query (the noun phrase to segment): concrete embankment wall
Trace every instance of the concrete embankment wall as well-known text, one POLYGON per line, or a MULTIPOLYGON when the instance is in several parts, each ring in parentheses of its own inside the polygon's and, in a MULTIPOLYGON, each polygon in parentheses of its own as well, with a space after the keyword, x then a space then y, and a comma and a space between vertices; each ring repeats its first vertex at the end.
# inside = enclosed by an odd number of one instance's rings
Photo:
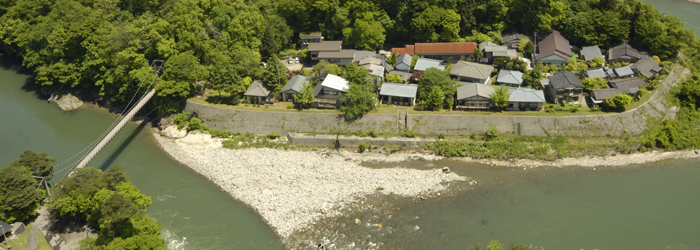
POLYGON ((407 147, 418 146, 435 142, 435 139, 429 138, 414 138, 392 137, 375 137, 377 138, 369 137, 346 136, 326 135, 315 135, 296 133, 290 133, 286 136, 290 142, 295 145, 299 144, 306 145, 317 145, 319 146, 333 144, 336 142, 336 137, 339 144, 344 147, 349 146, 357 146, 363 143, 377 146, 384 145, 398 145, 407 147))
POLYGON ((402 112, 395 114, 369 114, 356 121, 345 123, 342 114, 315 113, 255 111, 223 108, 190 102, 186 103, 185 112, 195 112, 208 127, 234 132, 239 131, 260 134, 275 132, 283 135, 290 132, 318 132, 325 133, 340 130, 367 131, 374 129, 378 132, 389 132, 396 133, 405 128, 419 134, 469 134, 473 132, 484 132, 492 123, 502 132, 508 131, 516 134, 541 136, 552 135, 621 135, 626 131, 632 134, 640 134, 645 128, 648 117, 663 117, 671 107, 667 104, 663 95, 670 87, 677 85, 680 75, 686 75, 689 71, 678 66, 668 77, 663 85, 647 102, 635 109, 621 113, 581 116, 520 116, 498 115, 477 115, 458 113, 454 115, 421 115, 402 112))

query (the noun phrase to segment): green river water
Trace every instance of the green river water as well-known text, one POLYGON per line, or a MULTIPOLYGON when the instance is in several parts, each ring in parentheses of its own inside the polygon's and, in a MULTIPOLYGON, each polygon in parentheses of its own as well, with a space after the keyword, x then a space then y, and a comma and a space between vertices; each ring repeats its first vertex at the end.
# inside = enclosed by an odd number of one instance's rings
MULTIPOLYGON (((480 183, 475 188, 461 183, 442 196, 420 200, 389 196, 368 197, 367 202, 376 205, 371 208, 348 211, 345 217, 322 220, 306 234, 312 241, 324 236, 335 239, 338 248, 439 249, 466 249, 475 242, 486 244, 494 238, 505 244, 535 244, 550 249, 700 249, 700 160, 670 161, 631 167, 587 169, 580 168, 552 169, 543 168, 526 170, 487 167, 446 160, 427 165, 423 162, 404 163, 417 168, 432 168, 448 166, 459 174, 472 177, 480 183), (354 218, 361 218, 363 222, 355 226, 354 218), (376 228, 375 223, 383 224, 383 229, 376 228)), ((103 169, 116 164, 125 165, 133 183, 154 200, 146 213, 164 225, 163 234, 169 249, 281 249, 282 245, 268 226, 249 208, 231 198, 201 176, 174 161, 160 149, 147 130, 135 123, 131 123, 89 164, 103 169)), ((101 109, 87 106, 73 112, 62 112, 26 86, 27 75, 18 73, 13 63, 4 62, 0 67, 0 167, 8 165, 27 149, 46 153, 57 158, 57 163, 63 162, 89 144, 113 122, 115 115, 101 109)), ((700 5, 682 0, 644 0, 651 3, 663 13, 679 16, 689 28, 700 34, 700 5)), ((56 176, 67 174, 63 169, 56 176)), ((294 235, 303 240, 304 235, 294 235)))

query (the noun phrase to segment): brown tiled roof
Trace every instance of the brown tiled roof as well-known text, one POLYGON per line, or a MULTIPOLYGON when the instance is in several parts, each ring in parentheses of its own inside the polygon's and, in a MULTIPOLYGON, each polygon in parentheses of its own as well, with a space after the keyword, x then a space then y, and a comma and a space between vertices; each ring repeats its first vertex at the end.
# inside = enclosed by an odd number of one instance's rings
POLYGON ((415 53, 418 54, 472 54, 477 46, 476 42, 445 42, 441 43, 415 43, 415 53))
POLYGON ((397 55, 395 56, 400 56, 406 53, 406 52, 405 48, 392 48, 391 53, 397 55))
POLYGON ((350 59, 354 58, 355 52, 355 50, 349 49, 344 49, 346 50, 332 51, 323 51, 319 52, 318 57, 320 59, 335 59, 339 58, 344 59, 350 59))
POLYGON ((565 38, 557 31, 553 29, 552 33, 543 40, 538 44, 539 49, 539 53, 536 58, 544 58, 553 55, 557 55, 565 59, 572 57, 572 54, 569 41, 565 38))

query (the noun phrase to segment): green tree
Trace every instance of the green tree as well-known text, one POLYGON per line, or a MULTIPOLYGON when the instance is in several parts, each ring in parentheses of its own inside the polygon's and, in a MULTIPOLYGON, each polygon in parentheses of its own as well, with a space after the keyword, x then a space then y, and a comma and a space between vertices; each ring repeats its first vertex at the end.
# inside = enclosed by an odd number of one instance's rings
POLYGON ((608 109, 615 110, 613 109, 623 110, 626 108, 625 107, 632 103, 633 99, 631 96, 624 94, 618 94, 613 97, 605 98, 604 103, 605 107, 608 109))
POLYGON ((431 91, 428 96, 426 102, 426 107, 427 109, 435 111, 439 111, 442 107, 444 102, 445 96, 445 95, 440 86, 433 86, 431 91))
POLYGON ((418 102, 423 101, 427 103, 429 99, 430 94, 434 91, 434 87, 438 87, 444 93, 444 97, 442 107, 445 109, 451 109, 453 102, 453 98, 456 92, 455 80, 450 77, 449 74, 441 70, 433 68, 428 68, 423 74, 420 79, 418 86, 417 93, 418 91, 417 100, 418 102))
POLYGON ((354 63, 347 66, 346 78, 349 82, 349 90, 345 93, 341 94, 340 99, 341 106, 340 109, 345 115, 345 120, 354 120, 360 118, 371 110, 373 109, 377 95, 372 92, 372 85, 365 79, 369 79, 369 73, 367 69, 358 66, 354 63))
POLYGON ((342 32, 346 43, 351 45, 355 44, 355 47, 374 51, 380 48, 385 43, 386 35, 385 24, 380 21, 382 18, 391 22, 386 14, 382 14, 374 12, 366 12, 355 20, 353 26, 351 27, 344 28, 342 32))
POLYGON ((320 77, 320 78, 324 78, 329 74, 338 75, 336 76, 344 77, 345 73, 345 69, 335 64, 332 64, 326 61, 320 61, 320 62, 313 66, 312 69, 314 75, 320 77))
POLYGON ((398 74, 393 74, 387 73, 385 77, 385 81, 387 82, 394 83, 404 83, 404 82, 401 76, 397 75, 398 74))
POLYGON ((419 14, 418 17, 412 20, 412 25, 414 28, 416 39, 421 42, 453 41, 459 38, 460 20, 460 15, 456 13, 454 9, 446 9, 436 6, 430 6, 419 14))
POLYGON ((541 72, 544 70, 544 66, 538 65, 530 71, 526 71, 523 75, 523 87, 528 87, 537 88, 540 86, 539 81, 540 79, 544 78, 544 74, 541 72))
POLYGON ((273 93, 279 93, 286 84, 288 79, 289 73, 288 69, 286 67, 279 59, 276 55, 272 55, 267 62, 266 70, 265 75, 265 81, 267 82, 268 86, 273 87, 273 93))
POLYGON ((607 82, 609 82, 605 79, 601 77, 598 77, 594 78, 585 78, 581 81, 583 84, 586 90, 599 89, 607 88, 608 87, 607 82))
POLYGON ((475 61, 476 62, 478 62, 484 55, 483 51, 482 50, 481 51, 478 47, 474 49, 473 54, 475 61))
POLYGON ((110 234, 113 241, 118 235, 118 228, 128 226, 123 224, 125 222, 129 222, 130 218, 140 215, 141 211, 133 202, 122 195, 118 193, 114 193, 106 200, 105 200, 100 209, 101 216, 99 222, 101 228, 110 234))
POLYGON ((36 181, 27 173, 18 167, 11 165, 0 170, 0 197, 2 198, 0 203, 1 219, 7 223, 11 223, 24 220, 35 214, 35 210, 39 208, 39 196, 34 187, 36 181))
POLYGON ((534 43, 533 43, 530 41, 527 42, 529 43, 526 43, 522 51, 524 52, 527 57, 532 59, 533 53, 535 52, 535 48, 534 43))
POLYGON ((419 57, 421 56, 415 55, 412 56, 412 61, 410 66, 410 70, 413 71, 414 68, 416 63, 417 63, 417 60, 421 58, 419 57))
POLYGON ((584 61, 579 59, 578 59, 571 58, 567 59, 567 65, 566 63, 564 69, 578 74, 582 74, 584 72, 588 69, 588 65, 584 61))
POLYGON ((25 166, 29 168, 34 176, 40 176, 44 177, 48 180, 52 179, 54 168, 53 170, 53 166, 56 158, 47 156, 45 153, 34 152, 27 150, 20 154, 20 158, 12 163, 11 166, 14 166, 18 168, 25 166))
POLYGON ((605 60, 600 58, 601 57, 594 57, 592 60, 588 61, 588 64, 590 68, 593 68, 600 67, 604 66, 605 62, 605 60))
POLYGON ((303 109, 303 108, 307 107, 311 104, 314 103, 315 96, 314 95, 314 89, 313 85, 309 82, 304 82, 302 86, 303 86, 301 91, 297 94, 294 95, 297 102, 300 106, 299 108, 303 109))
POLYGON ((393 66, 395 66, 396 63, 398 58, 397 58, 396 54, 392 53, 387 59, 387 63, 393 66))
POLYGON ((526 47, 528 43, 532 43, 531 42, 528 38, 525 38, 521 39, 518 45, 518 51, 524 52, 526 47))
POLYGON ((506 109, 504 108, 508 107, 508 102, 510 95, 508 86, 504 85, 499 87, 495 87, 494 92, 491 96, 491 102, 497 107, 501 110, 506 109))

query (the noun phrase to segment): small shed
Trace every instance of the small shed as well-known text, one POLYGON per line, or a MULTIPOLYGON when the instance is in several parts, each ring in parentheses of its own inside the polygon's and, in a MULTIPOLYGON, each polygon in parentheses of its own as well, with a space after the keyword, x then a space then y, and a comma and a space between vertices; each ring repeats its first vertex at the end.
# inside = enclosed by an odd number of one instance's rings
POLYGON ((413 84, 408 84, 386 83, 386 82, 382 84, 379 96, 380 96, 381 102, 385 104, 389 104, 405 106, 411 106, 415 105, 415 101, 417 90, 417 85, 413 84))
POLYGON ((270 95, 271 91, 267 85, 260 80, 253 81, 244 94, 251 104, 257 104, 264 105, 270 103, 274 103, 270 95))
POLYGON ((408 54, 402 54, 404 55, 400 55, 397 59, 397 61, 395 64, 395 70, 403 71, 405 72, 409 72, 412 61, 412 56, 408 54))

